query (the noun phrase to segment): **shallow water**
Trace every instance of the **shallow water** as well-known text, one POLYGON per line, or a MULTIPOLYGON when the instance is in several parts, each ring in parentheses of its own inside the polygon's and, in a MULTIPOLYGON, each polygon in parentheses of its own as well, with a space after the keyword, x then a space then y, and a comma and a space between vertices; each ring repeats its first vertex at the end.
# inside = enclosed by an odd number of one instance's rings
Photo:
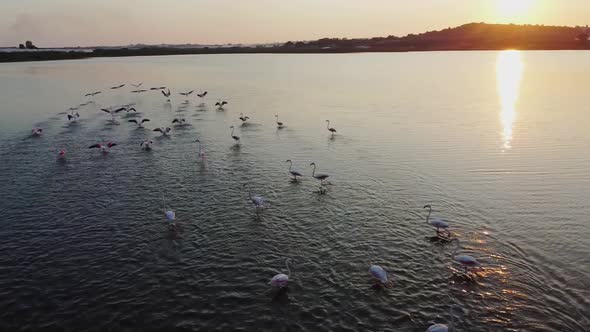
POLYGON ((274 330, 371 330, 424 331, 431 322, 453 324, 458 331, 582 331, 590 329, 590 232, 586 226, 590 212, 590 142, 587 88, 590 84, 590 52, 435 52, 431 53, 313 55, 212 55, 98 59, 36 63, 0 64, 0 157, 0 216, 0 330, 274 330), (434 206, 433 216, 450 220, 452 234, 461 239, 461 252, 475 256, 485 268, 467 276, 450 260, 454 245, 430 241, 436 231, 425 223, 425 203, 434 206), (130 103, 151 121, 139 130, 123 116, 115 126, 99 108, 130 103), (381 265, 394 281, 392 289, 373 290, 368 272, 371 263, 381 265), (285 271, 284 259, 291 258, 291 282, 286 293, 273 291, 267 283, 274 274, 285 271), (173 91, 171 104, 157 91, 131 95, 132 86, 110 91, 109 86, 143 82, 142 88, 165 85, 173 91), (69 125, 62 112, 87 100, 83 94, 102 89, 91 104, 80 108, 81 121, 69 125), (191 125, 173 129, 171 138, 161 138, 150 129, 167 125, 180 115, 191 125), (246 183, 267 201, 268 209, 257 215, 242 184, 246 183), (330 176, 326 194, 318 194, 318 182, 311 177, 311 161, 330 176), (175 210, 179 228, 177 235, 167 231, 164 207, 175 210), (178 91, 208 89, 204 107, 194 93, 186 106, 178 91), (87 148, 93 143, 108 141, 119 143, 108 156, 87 148), (306 176, 298 183, 289 181, 286 158, 306 176), (203 163, 197 156, 196 138, 201 139, 208 158, 203 163), (154 149, 147 153, 138 146, 145 137, 154 140, 154 149), (232 124, 243 142, 236 148, 229 133, 232 124), (40 139, 28 136, 34 125, 45 129, 40 139), (219 98, 230 102, 224 111, 217 111, 213 105, 219 98), (66 161, 55 161, 58 149, 67 149, 66 161), (250 117, 250 125, 240 126, 240 112, 250 117), (287 126, 279 130, 274 123, 276 113, 287 126), (326 130, 326 118, 338 132, 333 136, 326 130))

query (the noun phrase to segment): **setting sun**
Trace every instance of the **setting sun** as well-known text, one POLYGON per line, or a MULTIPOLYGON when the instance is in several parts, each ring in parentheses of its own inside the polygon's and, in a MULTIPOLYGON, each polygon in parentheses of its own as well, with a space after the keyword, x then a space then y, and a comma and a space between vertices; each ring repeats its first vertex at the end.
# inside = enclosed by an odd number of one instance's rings
POLYGON ((497 14, 499 18, 504 21, 521 20, 527 18, 531 15, 531 12, 534 2, 533 0, 497 0, 497 14))

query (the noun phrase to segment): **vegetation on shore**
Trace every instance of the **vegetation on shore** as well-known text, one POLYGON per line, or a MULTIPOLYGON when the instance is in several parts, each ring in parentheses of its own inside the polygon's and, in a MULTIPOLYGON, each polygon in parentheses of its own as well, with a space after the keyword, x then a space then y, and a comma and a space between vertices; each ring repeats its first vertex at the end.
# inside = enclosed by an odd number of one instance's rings
POLYGON ((468 50, 498 50, 509 49, 532 50, 590 50, 590 29, 586 27, 568 27, 533 25, 471 23, 454 28, 409 35, 402 37, 391 36, 383 37, 349 39, 345 38, 324 38, 312 41, 290 41, 283 44, 250 46, 198 47, 200 48, 151 46, 131 48, 97 48, 91 51, 62 51, 38 49, 33 51, 9 52, 0 52, 0 62, 30 61, 76 59, 95 57, 146 56, 155 55, 204 54, 263 53, 333 53, 433 51, 468 50))

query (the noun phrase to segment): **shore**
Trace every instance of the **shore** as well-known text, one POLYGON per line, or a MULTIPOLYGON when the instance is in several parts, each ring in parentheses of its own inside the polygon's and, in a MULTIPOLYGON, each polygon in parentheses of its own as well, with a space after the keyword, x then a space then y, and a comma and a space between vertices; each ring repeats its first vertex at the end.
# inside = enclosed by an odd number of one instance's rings
POLYGON ((103 57, 123 57, 146 56, 214 54, 324 54, 347 53, 388 52, 417 52, 440 51, 498 51, 510 49, 548 51, 569 50, 590 50, 590 46, 577 44, 566 47, 561 45, 538 47, 530 47, 530 45, 521 45, 521 47, 472 47, 468 48, 454 47, 428 47, 404 46, 395 48, 387 47, 369 47, 327 48, 301 48, 277 47, 234 47, 212 48, 181 48, 155 47, 135 49, 97 49, 90 51, 73 51, 43 50, 12 52, 0 52, 0 63, 13 62, 69 60, 103 57))

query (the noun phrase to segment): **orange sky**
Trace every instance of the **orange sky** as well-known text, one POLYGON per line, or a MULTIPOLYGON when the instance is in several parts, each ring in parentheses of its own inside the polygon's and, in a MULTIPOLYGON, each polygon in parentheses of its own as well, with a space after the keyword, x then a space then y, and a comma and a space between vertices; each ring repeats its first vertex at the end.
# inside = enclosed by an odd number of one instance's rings
POLYGON ((40 47, 59 46, 124 45, 135 43, 203 43, 253 43, 295 40, 309 40, 324 37, 364 37, 408 34, 450 27, 472 22, 507 23, 527 23, 553 25, 585 25, 590 23, 590 0, 422 0, 418 1, 392 0, 295 0, 291 1, 273 0, 53 0, 0 0, 0 46, 14 46, 30 38, 40 47))

